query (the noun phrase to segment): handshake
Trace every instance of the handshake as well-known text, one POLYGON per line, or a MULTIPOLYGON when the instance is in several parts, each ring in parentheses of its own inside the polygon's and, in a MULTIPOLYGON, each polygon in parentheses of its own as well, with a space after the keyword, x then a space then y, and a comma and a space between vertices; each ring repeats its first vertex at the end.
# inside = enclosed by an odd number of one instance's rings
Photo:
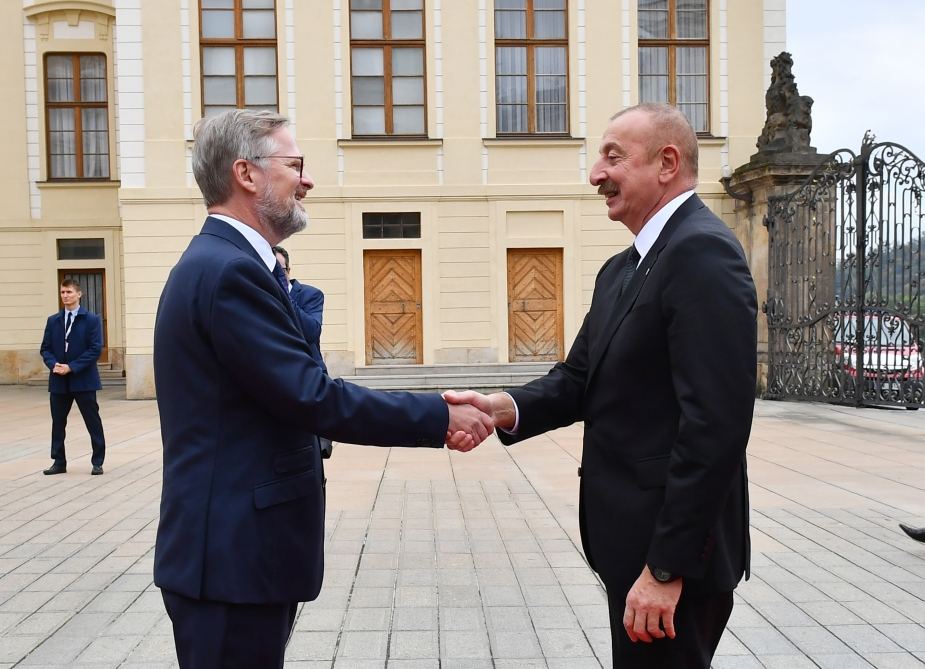
POLYGON ((449 449, 465 452, 471 450, 484 441, 494 428, 511 429, 516 425, 516 409, 512 398, 508 393, 502 392, 486 395, 473 391, 447 391, 442 395, 448 406, 449 412, 449 422, 446 435, 446 444, 449 449))

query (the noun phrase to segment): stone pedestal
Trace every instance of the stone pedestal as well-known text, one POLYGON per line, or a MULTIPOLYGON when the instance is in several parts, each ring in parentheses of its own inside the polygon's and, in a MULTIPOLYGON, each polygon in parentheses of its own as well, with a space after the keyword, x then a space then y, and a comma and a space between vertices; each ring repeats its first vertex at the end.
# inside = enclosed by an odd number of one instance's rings
POLYGON ((754 155, 748 163, 739 167, 724 184, 728 192, 747 197, 751 193, 751 202, 735 198, 735 223, 732 228, 744 248, 755 282, 759 305, 758 324, 758 395, 763 396, 767 386, 768 354, 768 327, 764 308, 768 293, 769 260, 768 251, 769 246, 768 231, 765 225, 769 198, 788 194, 796 190, 827 156, 816 153, 814 148, 799 152, 760 152, 754 155))

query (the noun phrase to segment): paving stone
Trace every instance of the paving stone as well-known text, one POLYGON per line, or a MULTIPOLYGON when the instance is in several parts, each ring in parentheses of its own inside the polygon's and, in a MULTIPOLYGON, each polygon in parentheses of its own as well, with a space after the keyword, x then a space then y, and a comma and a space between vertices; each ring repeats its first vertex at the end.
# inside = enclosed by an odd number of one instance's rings
POLYGON ((747 656, 743 657, 737 656, 728 656, 720 657, 718 656, 713 658, 712 669, 764 669, 764 665, 756 658, 752 656, 747 656))
POLYGON ((843 654, 848 653, 852 650, 835 635, 823 627, 815 625, 796 627, 781 627, 778 629, 806 655, 827 654, 843 654))
POLYGON ((76 660, 77 664, 101 663, 100 662, 120 664, 141 641, 143 637, 131 635, 129 636, 116 636, 98 637, 92 641, 76 660))
MULTIPOLYGON (((485 617, 481 608, 471 608, 445 607, 441 606, 438 610, 439 626, 441 631, 484 631, 486 626, 485 617)), ((414 611, 417 609, 407 609, 407 611, 414 611)))
POLYGON ((410 631, 394 630, 389 643, 389 658, 402 659, 426 659, 439 657, 439 647, 437 631, 410 631))
POLYGON ((925 653, 925 628, 920 624, 910 624, 880 624, 875 626, 878 630, 891 639, 906 651, 919 652, 925 653))
POLYGON ((578 657, 593 656, 591 649, 583 633, 579 630, 544 629, 536 631, 545 657, 578 657))
POLYGON ((875 667, 879 669, 921 669, 923 665, 922 661, 911 654, 905 653, 874 653, 870 654, 864 654, 863 657, 875 667))
POLYGON ((531 630, 517 631, 505 631, 489 629, 489 635, 492 657, 496 659, 529 658, 542 658, 543 656, 536 633, 531 630))
POLYGON ((25 658, 45 640, 45 635, 33 635, 31 636, 7 636, 3 637, 3 642, 0 646, 0 662, 8 663, 12 666, 25 658))
POLYGON ((290 638, 286 653, 287 660, 316 660, 330 662, 334 659, 339 632, 303 631, 296 629, 290 638))
POLYGON ((388 633, 383 631, 345 631, 341 635, 338 645, 337 656, 352 659, 370 659, 385 658, 388 644, 388 633))
POLYGON ((821 669, 872 669, 873 665, 859 655, 852 653, 853 654, 817 655, 811 655, 810 659, 814 661, 821 669))
POLYGON ((530 605, 529 610, 530 616, 536 629, 580 629, 578 620, 570 607, 566 606, 536 606, 530 605))
POLYGON ((342 629, 352 631, 388 631, 390 625, 392 609, 386 607, 378 608, 352 608, 348 609, 342 629))
POLYGON ((735 630, 736 637, 755 655, 792 655, 799 654, 798 649, 779 631, 771 627, 763 627, 749 628, 743 627, 735 630))
POLYGON ((816 669, 817 665, 804 655, 760 655, 756 657, 762 665, 768 669, 816 669))
POLYGON ((452 661, 480 659, 488 660, 490 666, 490 648, 487 633, 483 631, 467 631, 447 630, 440 633, 440 655, 444 665, 449 666, 452 661))
POLYGON ((867 653, 890 653, 903 651, 900 647, 874 627, 866 625, 836 625, 828 627, 831 631, 855 651, 862 654, 867 653))

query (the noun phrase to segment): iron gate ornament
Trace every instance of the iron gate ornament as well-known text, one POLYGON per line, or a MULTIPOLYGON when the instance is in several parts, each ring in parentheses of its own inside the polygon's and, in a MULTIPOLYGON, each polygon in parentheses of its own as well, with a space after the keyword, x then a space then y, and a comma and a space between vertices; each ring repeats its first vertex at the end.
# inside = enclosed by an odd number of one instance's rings
POLYGON ((891 142, 876 143, 870 132, 865 135, 859 155, 845 148, 829 154, 797 190, 788 195, 771 198, 765 221, 769 235, 769 284, 766 310, 769 332, 768 398, 813 400, 857 405, 925 407, 925 362, 923 358, 925 322, 922 294, 925 271, 923 231, 925 180, 925 163, 905 147, 891 142))

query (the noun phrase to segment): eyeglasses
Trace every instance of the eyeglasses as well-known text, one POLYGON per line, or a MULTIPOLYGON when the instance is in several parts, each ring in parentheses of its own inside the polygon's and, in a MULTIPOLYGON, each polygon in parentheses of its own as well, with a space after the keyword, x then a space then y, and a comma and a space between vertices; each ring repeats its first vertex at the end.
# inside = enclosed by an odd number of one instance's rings
POLYGON ((299 161, 298 166, 299 178, 301 179, 303 175, 304 161, 304 155, 293 156, 283 155, 271 155, 269 156, 255 156, 249 159, 249 160, 253 161, 262 159, 275 158, 297 160, 299 161))

